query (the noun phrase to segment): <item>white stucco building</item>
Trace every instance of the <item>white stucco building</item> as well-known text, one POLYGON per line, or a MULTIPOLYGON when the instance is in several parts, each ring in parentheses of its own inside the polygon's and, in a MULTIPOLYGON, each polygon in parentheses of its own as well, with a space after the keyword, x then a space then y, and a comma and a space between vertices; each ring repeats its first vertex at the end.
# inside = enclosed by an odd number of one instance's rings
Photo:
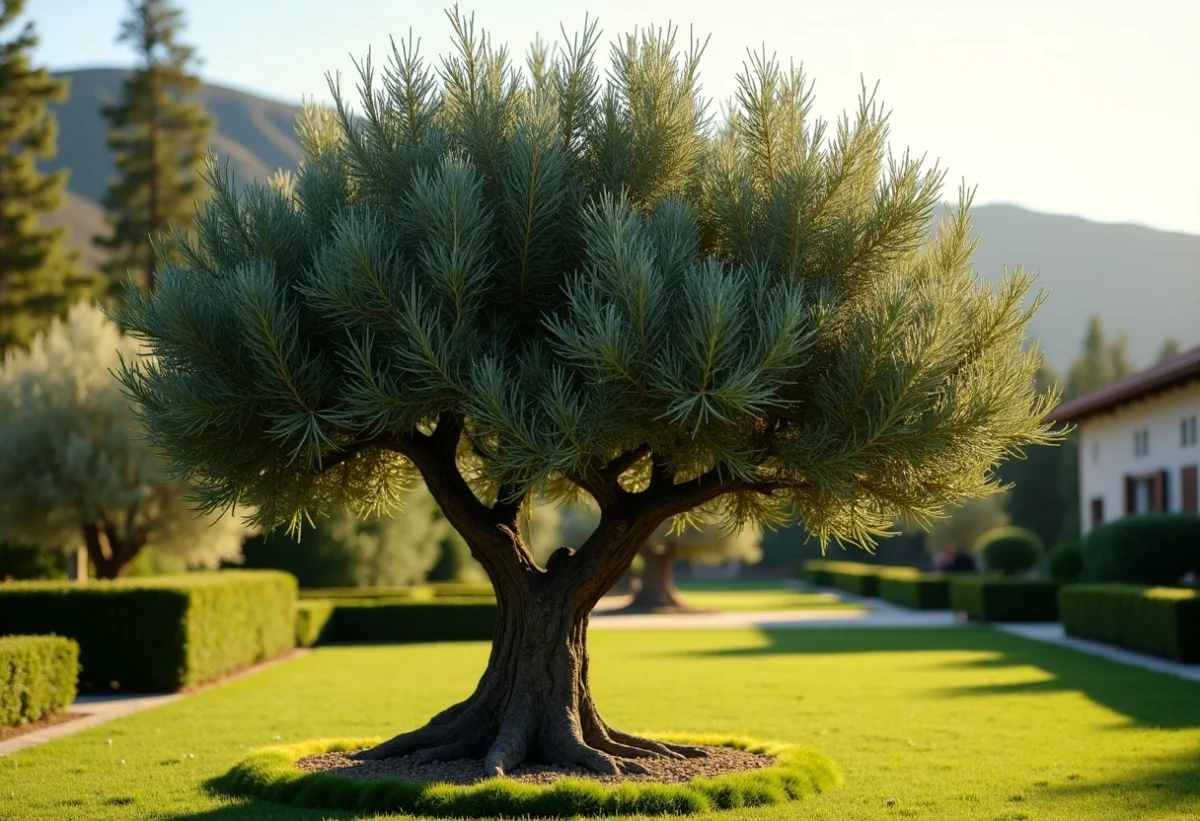
POLYGON ((1079 455, 1081 532, 1085 534, 1096 525, 1135 512, 1198 512, 1198 470, 1200 455, 1200 345, 1162 363, 1086 395, 1059 405, 1051 415, 1056 422, 1072 422, 1078 426, 1080 445, 1079 455))

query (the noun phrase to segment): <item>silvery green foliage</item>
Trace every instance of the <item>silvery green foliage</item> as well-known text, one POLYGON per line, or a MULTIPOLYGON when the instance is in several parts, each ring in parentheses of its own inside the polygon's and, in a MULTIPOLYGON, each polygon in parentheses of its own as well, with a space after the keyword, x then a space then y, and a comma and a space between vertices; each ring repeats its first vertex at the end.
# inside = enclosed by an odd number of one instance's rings
POLYGON ((138 425, 120 383, 111 376, 122 360, 137 359, 141 344, 125 335, 96 308, 81 303, 72 309, 65 321, 55 321, 48 331, 35 337, 27 351, 9 350, 0 369, 0 541, 18 542, 50 550, 71 551, 81 546, 83 525, 108 522, 122 535, 145 535, 147 545, 163 552, 182 556, 193 566, 216 567, 222 559, 239 559, 246 528, 235 516, 198 515, 184 498, 186 486, 160 472, 164 465, 145 440, 136 437, 138 425))
POLYGON ((238 193, 232 178, 210 164, 214 196, 200 208, 195 235, 170 238, 154 295, 130 291, 121 319, 158 357, 127 364, 121 378, 139 401, 151 436, 211 510, 248 504, 266 526, 348 502, 364 511, 392 508, 416 471, 390 444, 449 419, 465 425, 458 467, 483 497, 573 499, 603 465, 622 454, 636 457, 621 482, 636 489, 657 469, 680 480, 718 476, 723 492, 701 512, 741 522, 799 523, 818 536, 867 543, 899 517, 928 519, 953 500, 995 491, 994 466, 1023 447, 1049 438, 1040 420, 1056 397, 1035 394, 1032 378, 1042 356, 1021 346, 1036 300, 1028 301, 1031 278, 1018 271, 993 288, 973 268, 968 194, 931 235, 943 175, 912 156, 889 154, 884 110, 866 90, 856 109, 833 125, 811 116, 811 87, 799 70, 753 55, 727 114, 713 118, 698 83, 701 43, 677 43, 675 30, 643 30, 614 43, 606 73, 594 61, 599 34, 594 24, 553 51, 536 44, 523 71, 463 17, 451 14, 457 48, 433 65, 408 41, 379 73, 368 59, 360 67, 358 111, 352 112, 336 83, 334 110, 309 109, 299 127, 306 157, 295 172, 238 193))
POLYGON ((441 514, 431 496, 422 489, 406 493, 401 507, 387 516, 362 518, 346 508, 316 522, 315 532, 305 533, 301 540, 301 547, 338 557, 340 565, 345 568, 345 577, 329 582, 336 586, 404 586, 424 582, 440 556, 443 542, 458 536, 441 514))

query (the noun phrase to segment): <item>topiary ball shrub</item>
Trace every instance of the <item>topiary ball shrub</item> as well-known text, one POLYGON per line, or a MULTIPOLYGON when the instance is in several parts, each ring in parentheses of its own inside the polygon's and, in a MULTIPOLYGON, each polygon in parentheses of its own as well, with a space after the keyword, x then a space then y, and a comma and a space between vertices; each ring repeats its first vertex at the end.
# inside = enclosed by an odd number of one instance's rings
POLYGON ((1047 573, 1051 579, 1062 582, 1071 582, 1079 580, 1081 576, 1083 563, 1082 547, 1079 542, 1072 541, 1061 543, 1054 547, 1047 556, 1047 573))
POLYGON ((976 543, 976 552, 981 555, 987 569, 1009 575, 1013 575, 1030 570, 1038 563, 1044 550, 1043 543, 1036 533, 1020 527, 1001 527, 987 531, 980 536, 976 543))
POLYGON ((1083 548, 1083 579, 1090 582, 1114 582, 1174 586, 1189 572, 1200 575, 1200 516, 1192 514, 1161 513, 1129 516, 1096 527, 1088 535, 1083 548))
POLYGON ((374 746, 380 739, 346 739, 317 741, 260 749, 208 784, 216 792, 235 797, 255 797, 307 808, 456 818, 517 817, 560 818, 625 815, 683 815, 801 800, 841 784, 841 776, 833 762, 817 751, 796 747, 725 738, 677 736, 668 740, 684 743, 725 746, 773 757, 776 766, 672 784, 638 781, 610 785, 587 779, 563 778, 549 785, 533 784, 504 777, 490 778, 471 785, 407 781, 396 778, 361 779, 328 773, 304 771, 295 765, 301 758, 324 753, 358 750, 374 746))

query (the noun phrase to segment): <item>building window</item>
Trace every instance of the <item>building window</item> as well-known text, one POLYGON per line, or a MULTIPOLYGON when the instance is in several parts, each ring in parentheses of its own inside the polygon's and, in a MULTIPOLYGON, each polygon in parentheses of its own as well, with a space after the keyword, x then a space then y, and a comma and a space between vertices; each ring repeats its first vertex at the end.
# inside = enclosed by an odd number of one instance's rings
POLYGON ((1090 524, 1093 528, 1104 523, 1104 501, 1103 497, 1095 497, 1090 500, 1090 508, 1091 520, 1090 524))
POLYGON ((1091 453, 1091 458, 1093 463, 1099 463, 1100 453, 1099 441, 1092 442, 1091 453))
POLYGON ((1135 457, 1145 456, 1149 454, 1149 433, 1148 429, 1142 429, 1134 432, 1134 453, 1135 457))
POLYGON ((1185 447, 1197 446, 1198 440, 1197 415, 1192 416, 1181 419, 1181 445, 1185 447))
POLYGON ((1125 514, 1135 514, 1155 512, 1165 512, 1167 508, 1167 477, 1165 471, 1159 471, 1152 474, 1125 477, 1125 514))
POLYGON ((1192 513, 1200 512, 1200 468, 1196 465, 1189 465, 1181 468, 1180 474, 1181 478, 1181 491, 1180 508, 1183 512, 1192 513))

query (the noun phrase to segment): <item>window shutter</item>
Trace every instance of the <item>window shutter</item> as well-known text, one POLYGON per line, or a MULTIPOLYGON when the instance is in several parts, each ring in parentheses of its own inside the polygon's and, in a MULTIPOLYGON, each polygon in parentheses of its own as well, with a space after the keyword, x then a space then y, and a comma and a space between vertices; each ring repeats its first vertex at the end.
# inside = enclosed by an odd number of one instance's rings
POLYGON ((1198 485, 1198 465, 1193 465, 1181 467, 1181 511, 1195 513, 1200 512, 1200 489, 1198 485))

